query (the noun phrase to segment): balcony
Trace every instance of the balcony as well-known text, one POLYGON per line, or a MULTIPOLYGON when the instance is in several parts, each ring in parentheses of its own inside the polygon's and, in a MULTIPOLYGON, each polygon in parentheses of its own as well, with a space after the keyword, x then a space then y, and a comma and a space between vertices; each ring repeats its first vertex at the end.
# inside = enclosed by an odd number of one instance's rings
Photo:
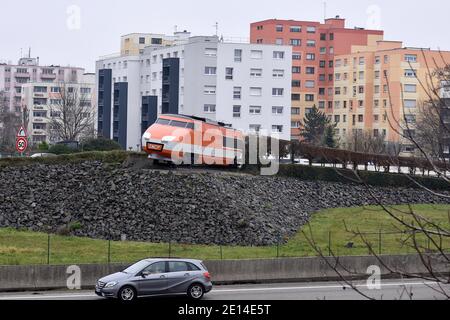
POLYGON ((30 74, 29 72, 25 73, 21 73, 15 72, 14 75, 15 78, 30 78, 30 74))
POLYGON ((58 75, 51 73, 42 73, 41 76, 42 79, 56 79, 56 76, 58 75))

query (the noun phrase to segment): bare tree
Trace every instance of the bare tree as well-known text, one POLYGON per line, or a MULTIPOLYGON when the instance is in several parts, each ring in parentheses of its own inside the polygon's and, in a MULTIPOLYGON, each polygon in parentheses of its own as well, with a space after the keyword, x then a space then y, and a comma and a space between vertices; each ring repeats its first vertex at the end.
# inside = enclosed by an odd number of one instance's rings
POLYGON ((382 135, 375 135, 368 131, 361 131, 355 130, 346 137, 346 141, 345 145, 347 150, 355 152, 381 154, 385 153, 386 149, 385 137, 382 135))
MULTIPOLYGON (((390 126, 400 137, 400 141, 392 143, 388 148, 388 153, 392 155, 392 165, 396 165, 396 159, 401 150, 400 145, 407 144, 414 146, 417 151, 415 155, 428 163, 433 170, 438 179, 450 186, 449 169, 446 163, 449 157, 450 133, 450 100, 444 94, 444 88, 450 86, 450 66, 440 54, 440 61, 427 58, 426 54, 422 51, 427 70, 426 79, 416 76, 420 87, 426 94, 427 99, 422 103, 418 114, 412 113, 404 104, 402 87, 401 96, 402 106, 400 115, 394 113, 391 84, 386 73, 385 78, 388 84, 389 108, 386 114, 390 126)), ((398 247, 409 246, 421 261, 425 274, 417 274, 409 271, 408 266, 394 267, 387 264, 384 257, 375 250, 369 234, 365 233, 358 229, 351 229, 345 226, 345 231, 349 232, 354 238, 359 238, 366 247, 368 252, 375 257, 381 267, 391 273, 403 278, 419 278, 426 282, 431 282, 435 285, 430 286, 438 296, 450 299, 450 292, 448 288, 450 284, 450 255, 449 250, 446 246, 450 240, 450 210, 448 216, 448 223, 439 223, 418 212, 412 205, 408 205, 406 210, 386 204, 365 181, 355 168, 351 181, 364 185, 368 194, 382 209, 397 227, 397 232, 403 236, 398 239, 398 247), (425 239, 428 245, 423 245, 419 239, 425 239)), ((314 229, 309 232, 303 231, 310 244, 320 257, 324 259, 329 267, 333 269, 342 281, 366 298, 372 298, 362 293, 352 281, 348 267, 342 264, 338 256, 330 249, 328 258, 314 239, 314 229)), ((425 186, 411 173, 403 173, 418 187, 435 197, 439 197, 445 203, 450 203, 450 193, 431 190, 425 186)), ((362 147, 365 153, 368 148, 364 142, 362 147)), ((415 69, 410 63, 410 69, 415 69)))
POLYGON ((94 127, 96 117, 94 112, 95 108, 91 104, 90 95, 86 92, 82 92, 78 86, 71 86, 70 84, 60 83, 57 95, 58 98, 53 101, 50 108, 50 114, 51 118, 50 125, 50 132, 51 140, 56 141, 78 141, 83 138, 93 137, 95 136, 94 127))

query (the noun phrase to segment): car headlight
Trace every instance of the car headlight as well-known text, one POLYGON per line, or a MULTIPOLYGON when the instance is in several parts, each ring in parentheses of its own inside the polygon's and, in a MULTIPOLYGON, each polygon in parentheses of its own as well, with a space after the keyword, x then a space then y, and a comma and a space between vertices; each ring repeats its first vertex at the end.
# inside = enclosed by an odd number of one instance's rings
POLYGON ((114 282, 110 282, 105 285, 105 288, 111 288, 117 285, 119 283, 115 281, 114 282))
POLYGON ((177 138, 174 136, 165 136, 162 138, 162 142, 172 142, 177 138))
POLYGON ((147 132, 145 132, 143 136, 143 138, 149 140, 151 137, 151 133, 147 132))

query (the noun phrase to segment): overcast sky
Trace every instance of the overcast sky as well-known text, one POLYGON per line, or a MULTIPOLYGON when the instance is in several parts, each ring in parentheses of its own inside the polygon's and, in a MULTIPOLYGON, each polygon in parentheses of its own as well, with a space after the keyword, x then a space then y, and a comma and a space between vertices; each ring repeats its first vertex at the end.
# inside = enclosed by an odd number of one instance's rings
MULTIPOLYGON (((84 67, 89 71, 94 71, 95 61, 99 56, 119 52, 120 44, 120 35, 133 32, 173 33, 176 24, 179 30, 187 29, 194 35, 208 35, 215 34, 214 22, 219 22, 219 33, 227 37, 249 37, 249 23, 270 18, 322 21, 324 16, 324 2, 320 0, 172 0, 165 1, 141 0, 31 0, 24 1, 10 0, 1 0, 0 37, 0 60, 16 62, 23 49, 23 54, 28 53, 28 47, 32 47, 32 56, 40 56, 41 64, 50 64, 71 65, 84 67)), ((443 50, 450 50, 449 22, 450 2, 446 0, 409 1, 401 0, 380 0, 376 1, 358 0, 327 0, 327 17, 338 15, 347 19, 347 27, 379 27, 385 30, 385 39, 390 40, 403 40, 406 46, 439 48, 443 50)))

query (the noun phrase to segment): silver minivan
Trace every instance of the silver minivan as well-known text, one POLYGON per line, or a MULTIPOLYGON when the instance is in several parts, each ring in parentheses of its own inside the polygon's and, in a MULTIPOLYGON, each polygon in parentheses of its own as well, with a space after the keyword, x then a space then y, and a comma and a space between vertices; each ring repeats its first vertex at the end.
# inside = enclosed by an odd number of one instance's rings
POLYGON ((212 290, 212 285, 210 275, 205 265, 200 260, 186 259, 158 259, 141 260, 122 271, 102 278, 98 280, 95 289, 95 293, 100 296, 107 298, 117 298, 122 301, 133 301, 139 297, 155 296, 160 295, 178 295, 183 294, 194 300, 200 300, 204 295, 212 290))

